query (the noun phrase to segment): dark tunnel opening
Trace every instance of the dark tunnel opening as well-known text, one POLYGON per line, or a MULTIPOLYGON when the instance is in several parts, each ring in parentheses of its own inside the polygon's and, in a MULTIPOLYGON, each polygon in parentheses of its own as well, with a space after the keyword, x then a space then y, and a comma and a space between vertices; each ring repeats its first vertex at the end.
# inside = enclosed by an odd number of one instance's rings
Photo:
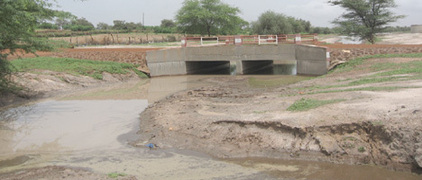
POLYGON ((242 61, 243 73, 245 75, 296 75, 297 73, 297 66, 296 61, 276 61, 276 63, 272 60, 249 60, 247 61, 242 61))
POLYGON ((212 74, 225 75, 230 75, 230 61, 188 61, 187 63, 186 61, 186 66, 187 74, 192 75, 196 75, 194 74, 201 75, 208 75, 212 74))
POLYGON ((243 74, 247 75, 247 74, 251 75, 264 74, 274 74, 274 61, 270 60, 252 60, 250 61, 242 61, 243 73, 243 74))

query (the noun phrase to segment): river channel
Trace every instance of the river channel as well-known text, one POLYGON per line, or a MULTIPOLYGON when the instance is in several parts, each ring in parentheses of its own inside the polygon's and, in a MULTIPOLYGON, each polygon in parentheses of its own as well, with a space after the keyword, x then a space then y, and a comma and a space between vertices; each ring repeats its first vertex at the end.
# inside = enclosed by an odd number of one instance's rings
MULTIPOLYGON (((318 162, 288 161, 269 159, 234 159, 226 160, 216 159, 205 154, 188 150, 135 148, 129 144, 137 138, 140 114, 149 105, 175 92, 197 87, 213 85, 212 81, 205 80, 215 76, 178 76, 155 78, 87 90, 40 101, 17 107, 0 110, 0 174, 16 170, 54 165, 59 166, 85 168, 101 174, 122 173, 135 176, 139 179, 417 179, 421 177, 410 173, 397 172, 374 166, 361 166, 339 165, 318 162)), ((282 78, 290 78, 294 76, 278 76, 282 78)), ((253 76, 263 79, 267 76, 253 76)))

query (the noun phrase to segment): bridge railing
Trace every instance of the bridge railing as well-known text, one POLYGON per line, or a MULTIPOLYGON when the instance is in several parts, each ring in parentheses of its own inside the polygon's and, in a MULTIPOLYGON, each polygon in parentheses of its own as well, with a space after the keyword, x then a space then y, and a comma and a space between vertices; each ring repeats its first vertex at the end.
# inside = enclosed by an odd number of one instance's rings
POLYGON ((230 45, 234 44, 237 45, 245 45, 254 44, 258 45, 273 44, 311 44, 318 45, 317 34, 281 34, 279 35, 250 35, 228 36, 224 36, 202 37, 188 37, 182 38, 182 47, 186 47, 205 46, 230 45))

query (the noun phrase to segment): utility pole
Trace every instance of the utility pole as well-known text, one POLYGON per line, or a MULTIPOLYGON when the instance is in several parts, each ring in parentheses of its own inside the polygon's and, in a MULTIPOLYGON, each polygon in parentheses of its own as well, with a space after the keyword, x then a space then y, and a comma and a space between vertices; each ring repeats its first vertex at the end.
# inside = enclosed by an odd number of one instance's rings
POLYGON ((145 29, 145 13, 143 13, 143 17, 142 24, 145 29))

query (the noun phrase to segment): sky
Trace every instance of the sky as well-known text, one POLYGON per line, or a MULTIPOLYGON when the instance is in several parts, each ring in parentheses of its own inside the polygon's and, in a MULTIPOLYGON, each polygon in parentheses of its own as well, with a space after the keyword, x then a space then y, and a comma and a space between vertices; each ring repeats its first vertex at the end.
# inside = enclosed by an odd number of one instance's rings
MULTIPOLYGON (((112 25, 114 20, 123 20, 127 22, 142 22, 144 16, 145 25, 150 26, 160 25, 162 19, 174 19, 177 12, 182 6, 183 0, 87 0, 83 1, 77 0, 57 0, 57 4, 61 7, 56 7, 56 9, 67 11, 79 17, 83 17, 95 25, 102 22, 112 25)), ((340 16, 345 11, 341 8, 336 6, 332 6, 328 4, 328 0, 237 0, 221 0, 225 3, 238 8, 242 11, 240 15, 243 19, 249 22, 256 21, 261 14, 269 10, 309 21, 313 26, 328 27, 332 27, 331 21, 340 16)), ((406 17, 391 25, 408 26, 415 24, 422 24, 422 0, 395 0, 398 7, 393 10, 398 14, 407 16, 406 17)))

